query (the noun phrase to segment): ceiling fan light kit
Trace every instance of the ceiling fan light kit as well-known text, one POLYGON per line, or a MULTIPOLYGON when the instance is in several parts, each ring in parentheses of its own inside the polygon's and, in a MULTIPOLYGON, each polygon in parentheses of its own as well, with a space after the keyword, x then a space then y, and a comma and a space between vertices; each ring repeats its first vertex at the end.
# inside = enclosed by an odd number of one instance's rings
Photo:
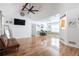
POLYGON ((25 14, 22 10, 20 13, 21 16, 25 16, 25 14))

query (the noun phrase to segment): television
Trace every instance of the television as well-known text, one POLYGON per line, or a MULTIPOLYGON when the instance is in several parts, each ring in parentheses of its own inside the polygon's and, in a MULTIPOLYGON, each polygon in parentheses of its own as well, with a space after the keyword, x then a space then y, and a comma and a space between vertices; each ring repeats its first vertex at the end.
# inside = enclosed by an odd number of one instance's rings
POLYGON ((14 25, 25 25, 25 20, 15 18, 14 21, 14 25))

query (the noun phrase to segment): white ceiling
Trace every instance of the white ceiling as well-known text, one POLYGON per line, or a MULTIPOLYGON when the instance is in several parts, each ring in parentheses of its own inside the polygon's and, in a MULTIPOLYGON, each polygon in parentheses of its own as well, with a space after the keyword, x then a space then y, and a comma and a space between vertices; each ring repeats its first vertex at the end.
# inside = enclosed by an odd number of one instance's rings
MULTIPOLYGON (((27 14, 26 12, 26 16, 33 20, 47 20, 45 19, 51 16, 54 16, 59 13, 64 13, 69 10, 75 9, 75 8, 79 7, 79 3, 32 3, 35 7, 36 5, 35 9, 40 9, 38 10, 40 11, 35 14, 31 14, 33 13, 27 14)), ((8 3, 1 4, 0 2, 0 10, 3 10, 3 14, 5 14, 10 16, 13 15, 11 16, 15 15, 14 16, 18 13, 19 14, 21 9, 24 4, 25 3, 10 3, 6 4, 8 3), (15 10, 16 10, 16 11, 15 12, 15 10)))
POLYGON ((68 11, 72 9, 76 9, 75 8, 79 7, 79 4, 75 3, 69 3, 71 4, 65 3, 66 4, 62 3, 64 4, 58 3, 45 3, 41 4, 36 4, 42 6, 41 8, 40 6, 40 12, 39 12, 34 15, 35 14, 30 14, 29 17, 35 20, 38 20, 45 19, 51 16, 54 16, 59 13, 66 13, 64 12, 68 11))

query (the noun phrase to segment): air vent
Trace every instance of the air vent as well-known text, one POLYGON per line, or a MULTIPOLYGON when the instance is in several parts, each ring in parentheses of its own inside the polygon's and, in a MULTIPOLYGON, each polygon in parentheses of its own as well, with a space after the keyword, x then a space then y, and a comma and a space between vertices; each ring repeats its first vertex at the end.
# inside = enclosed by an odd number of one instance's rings
POLYGON ((69 41, 70 44, 72 44, 76 45, 76 42, 69 41))
POLYGON ((61 16, 60 19, 61 19, 67 15, 65 14, 61 16))

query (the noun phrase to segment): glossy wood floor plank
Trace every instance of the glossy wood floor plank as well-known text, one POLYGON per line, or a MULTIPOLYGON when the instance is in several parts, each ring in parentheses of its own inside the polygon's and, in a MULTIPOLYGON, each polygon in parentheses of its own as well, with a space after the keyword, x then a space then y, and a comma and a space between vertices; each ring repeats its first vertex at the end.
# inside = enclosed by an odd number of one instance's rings
POLYGON ((49 46, 49 44, 50 42, 48 37, 46 36, 42 36, 44 37, 40 36, 42 37, 38 36, 36 37, 29 38, 25 39, 27 38, 17 39, 18 43, 20 43, 19 51, 17 52, 8 53, 7 55, 10 55, 14 56, 12 55, 19 56, 50 56, 59 55, 57 54, 53 54, 55 53, 52 48, 52 47, 49 46), (45 45, 46 44, 48 45, 45 45))
POLYGON ((63 56, 79 56, 79 49, 77 48, 66 45, 61 42, 60 43, 60 55, 63 56))
MULTIPOLYGON (((60 49, 58 50, 53 49, 51 43, 53 42, 50 40, 54 38, 51 38, 46 36, 44 37, 40 36, 36 36, 38 37, 26 38, 17 39, 18 43, 20 44, 19 51, 15 52, 9 52, 7 55, 11 56, 9 55, 14 56, 59 56, 57 55, 64 56, 78 56, 79 54, 79 49, 77 48, 71 47, 67 45, 66 45, 60 41, 60 49)), ((55 40, 56 39, 54 39, 54 40, 55 40)), ((60 38, 60 40, 61 40, 61 39, 60 38)))

